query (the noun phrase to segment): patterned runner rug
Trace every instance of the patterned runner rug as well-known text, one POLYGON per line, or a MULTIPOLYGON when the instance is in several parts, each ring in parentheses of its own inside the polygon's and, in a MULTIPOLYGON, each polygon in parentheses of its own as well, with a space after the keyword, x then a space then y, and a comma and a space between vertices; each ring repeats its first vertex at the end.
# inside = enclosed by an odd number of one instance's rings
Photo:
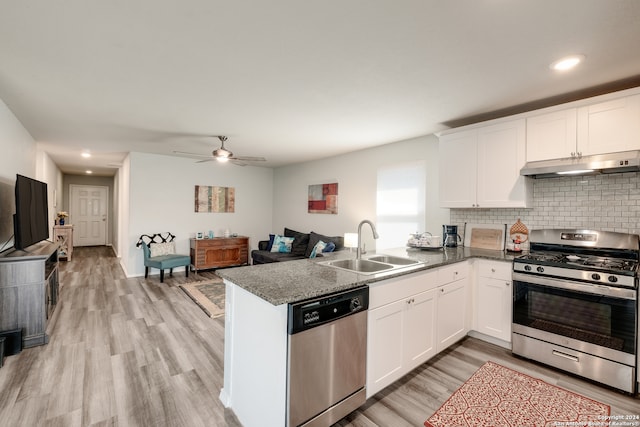
POLYGON ((588 426, 606 422, 610 412, 610 406, 569 391, 489 361, 480 368, 424 423, 426 427, 483 426, 532 426, 548 427, 555 426, 588 426))
POLYGON ((188 283, 179 286, 209 317, 214 318, 224 316, 225 292, 225 286, 221 278, 217 278, 198 282, 188 283))

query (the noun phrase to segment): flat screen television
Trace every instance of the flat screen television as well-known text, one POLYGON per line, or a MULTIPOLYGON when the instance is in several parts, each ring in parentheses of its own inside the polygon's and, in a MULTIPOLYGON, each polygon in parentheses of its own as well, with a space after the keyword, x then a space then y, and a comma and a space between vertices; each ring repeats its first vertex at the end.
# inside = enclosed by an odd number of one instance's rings
POLYGON ((16 177, 15 194, 15 204, 16 212, 14 216, 14 248, 23 250, 29 246, 49 238, 48 205, 47 184, 18 174, 16 177))

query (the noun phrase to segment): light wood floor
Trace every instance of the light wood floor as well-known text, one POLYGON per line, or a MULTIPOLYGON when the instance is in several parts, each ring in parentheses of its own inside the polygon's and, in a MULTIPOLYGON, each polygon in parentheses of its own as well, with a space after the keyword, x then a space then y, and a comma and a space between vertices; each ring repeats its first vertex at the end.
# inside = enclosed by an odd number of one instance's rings
MULTIPOLYGON (((61 298, 49 328, 50 340, 48 345, 23 350, 20 354, 5 359, 5 365, 0 371, 0 426, 240 426, 232 412, 224 409, 218 399, 223 380, 224 320, 208 318, 176 285, 188 281, 180 270, 160 284, 158 277, 126 279, 109 247, 75 248, 72 262, 61 262, 61 298)), ((467 338, 370 399, 365 405, 337 424, 341 426, 420 426, 484 361, 491 360, 611 405, 613 414, 640 414, 640 400, 629 396, 512 356, 508 351, 472 338, 467 338)))

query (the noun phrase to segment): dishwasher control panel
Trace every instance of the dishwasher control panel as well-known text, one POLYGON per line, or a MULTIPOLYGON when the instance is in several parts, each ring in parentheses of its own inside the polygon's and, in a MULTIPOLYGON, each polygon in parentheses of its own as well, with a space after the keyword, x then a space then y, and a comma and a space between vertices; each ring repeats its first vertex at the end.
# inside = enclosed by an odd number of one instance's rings
POLYGON ((368 286, 361 287, 296 303, 289 304, 288 311, 288 333, 293 334, 336 320, 356 312, 367 310, 369 301, 369 290, 368 286))

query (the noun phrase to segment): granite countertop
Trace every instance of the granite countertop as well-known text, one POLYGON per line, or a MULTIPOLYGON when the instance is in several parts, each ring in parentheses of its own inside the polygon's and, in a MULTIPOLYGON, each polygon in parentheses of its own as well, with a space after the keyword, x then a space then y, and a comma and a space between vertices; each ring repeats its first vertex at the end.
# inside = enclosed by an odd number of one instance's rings
MULTIPOLYGON (((286 304, 354 288, 358 286, 408 274, 435 268, 473 258, 479 258, 511 262, 515 256, 501 251, 488 250, 460 247, 435 250, 423 250, 407 248, 399 248, 380 251, 381 254, 408 257, 425 263, 419 266, 374 274, 360 274, 323 265, 322 262, 341 259, 355 258, 355 252, 341 251, 315 259, 306 259, 216 270, 219 276, 252 293, 274 305, 286 304)), ((375 253, 367 253, 363 258, 375 255, 375 253)))

